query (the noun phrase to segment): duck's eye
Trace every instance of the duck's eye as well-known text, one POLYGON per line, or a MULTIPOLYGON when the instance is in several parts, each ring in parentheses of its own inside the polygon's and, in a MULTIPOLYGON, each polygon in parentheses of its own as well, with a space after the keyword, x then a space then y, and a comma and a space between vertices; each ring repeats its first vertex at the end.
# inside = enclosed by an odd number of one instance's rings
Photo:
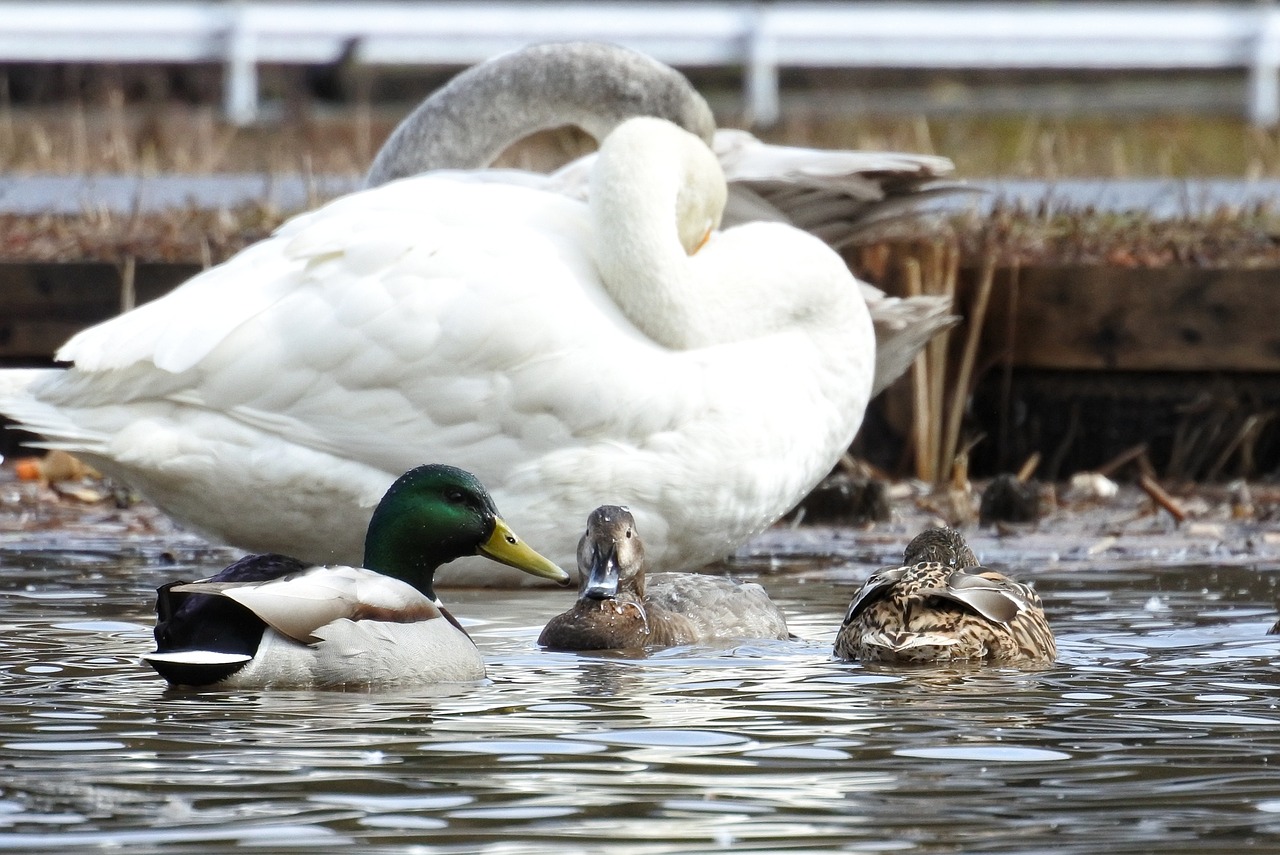
POLYGON ((627 528, 625 537, 629 539, 632 537, 632 530, 627 528))
POLYGON ((466 497, 463 491, 456 489, 450 489, 445 492, 445 497, 448 502, 455 504, 462 504, 466 502, 466 497))

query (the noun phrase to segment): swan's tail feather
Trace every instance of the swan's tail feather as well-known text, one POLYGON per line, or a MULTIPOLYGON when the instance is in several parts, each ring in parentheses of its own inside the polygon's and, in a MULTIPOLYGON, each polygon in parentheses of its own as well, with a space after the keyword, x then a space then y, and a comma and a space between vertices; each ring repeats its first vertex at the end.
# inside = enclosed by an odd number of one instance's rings
POLYGON ((853 243, 871 241, 884 227, 932 215, 943 218, 951 208, 944 205, 932 205, 937 200, 966 196, 974 198, 989 191, 985 188, 979 187, 955 180, 935 180, 915 186, 904 187, 888 193, 885 198, 867 204, 858 211, 857 217, 834 228, 824 238, 835 248, 842 249, 853 243))
POLYGON ((878 394, 909 369, 916 356, 935 335, 951 327, 961 319, 951 313, 951 299, 941 295, 928 295, 905 298, 891 297, 863 282, 863 290, 875 329, 876 341, 876 362, 872 395, 878 394))
POLYGON ((26 444, 37 448, 66 450, 75 454, 105 450, 108 440, 106 435, 83 427, 75 423, 67 412, 37 398, 33 391, 46 380, 61 375, 62 369, 0 369, 0 415, 16 422, 19 428, 42 436, 45 440, 26 444))
POLYGON ((30 389, 39 381, 59 373, 59 369, 20 368, 18 369, 6 369, 0 370, 0 413, 5 413, 5 405, 12 399, 17 399, 28 394, 30 389))

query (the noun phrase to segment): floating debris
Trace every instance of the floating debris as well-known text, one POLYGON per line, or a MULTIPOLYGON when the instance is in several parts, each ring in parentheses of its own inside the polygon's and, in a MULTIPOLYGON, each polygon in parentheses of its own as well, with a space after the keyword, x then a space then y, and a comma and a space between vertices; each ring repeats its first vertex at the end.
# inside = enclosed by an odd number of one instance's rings
POLYGON ((1113 498, 1118 495, 1120 487, 1117 483, 1101 473, 1095 472, 1080 472, 1071 477, 1067 491, 1067 497, 1074 500, 1104 500, 1113 498))
POLYGON ((19 480, 34 481, 43 484, 57 484, 62 482, 86 479, 101 479, 102 475, 92 467, 65 451, 55 449, 40 457, 17 458, 13 462, 15 473, 19 480))

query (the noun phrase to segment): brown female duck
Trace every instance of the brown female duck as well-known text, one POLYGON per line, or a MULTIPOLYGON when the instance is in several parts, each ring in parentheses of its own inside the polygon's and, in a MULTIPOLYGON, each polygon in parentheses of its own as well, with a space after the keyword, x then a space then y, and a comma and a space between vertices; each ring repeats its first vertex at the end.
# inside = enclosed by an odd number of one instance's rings
POLYGON ((680 645, 730 638, 788 638, 785 619, 761 586, 708 575, 663 572, 646 578, 644 551, 632 514, 624 507, 602 506, 591 513, 577 552, 580 581, 579 598, 572 608, 549 621, 537 641, 544 647, 562 650, 632 649, 680 645))
POLYGON ((976 660, 1004 664, 1050 663, 1056 656, 1056 645, 1037 593, 997 572, 983 569, 959 532, 948 528, 934 528, 919 534, 906 548, 903 566, 881 570, 870 577, 851 601, 833 651, 840 659, 906 663, 976 660))

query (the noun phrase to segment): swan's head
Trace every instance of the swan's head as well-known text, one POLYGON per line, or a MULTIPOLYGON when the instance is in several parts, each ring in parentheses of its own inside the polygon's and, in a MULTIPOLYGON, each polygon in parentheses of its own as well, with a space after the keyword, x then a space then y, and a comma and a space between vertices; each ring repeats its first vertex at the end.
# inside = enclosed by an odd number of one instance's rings
MULTIPOLYGON (((676 210, 677 228, 681 244, 688 255, 693 255, 707 243, 712 233, 719 228, 727 200, 727 187, 718 161, 712 155, 709 162, 699 163, 687 173, 687 180, 682 186, 677 197, 676 210)), ((699 144, 700 151, 691 152, 690 162, 704 161, 701 152, 710 153, 705 147, 699 144)))
MULTIPOLYGON (((676 180, 675 219, 680 244, 688 255, 692 255, 706 243, 711 233, 719 227, 727 199, 727 185, 720 163, 711 150, 700 138, 663 119, 637 116, 624 122, 606 138, 599 156, 614 168, 593 174, 593 180, 651 182, 665 174, 676 180)), ((593 197, 605 188, 592 187, 593 197)))
POLYGON ((577 556, 580 579, 580 598, 599 600, 614 599, 622 592, 634 592, 637 597, 643 597, 644 548, 636 530, 634 517, 627 508, 618 506, 601 506, 589 515, 586 530, 579 543, 577 556))

